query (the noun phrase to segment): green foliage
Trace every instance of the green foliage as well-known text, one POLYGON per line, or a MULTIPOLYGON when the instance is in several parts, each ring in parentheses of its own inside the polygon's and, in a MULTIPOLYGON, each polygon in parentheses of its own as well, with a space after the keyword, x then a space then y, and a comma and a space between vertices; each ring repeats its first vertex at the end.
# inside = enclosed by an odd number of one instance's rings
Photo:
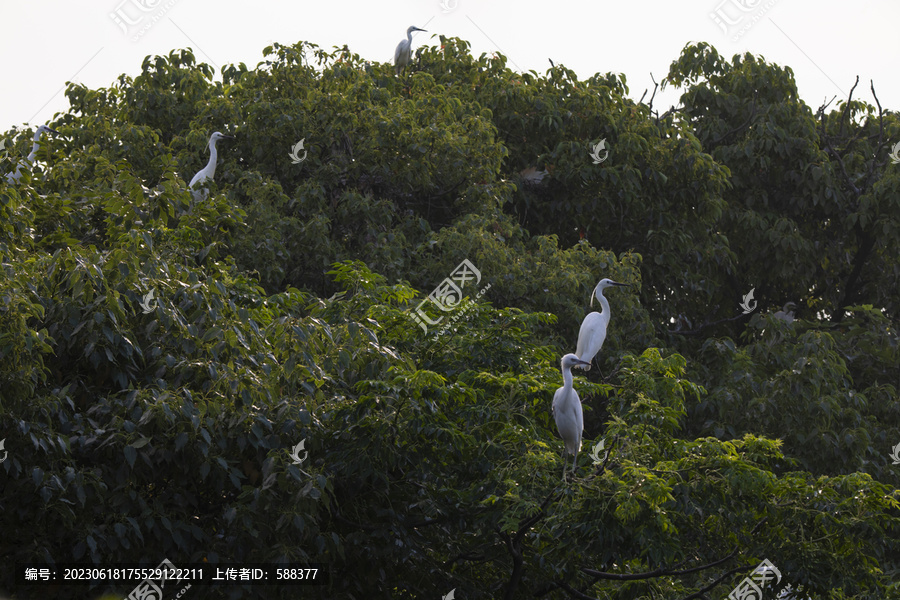
MULTIPOLYGON (((145 59, 141 73, 99 90, 69 84, 70 110, 51 123, 63 135, 43 140, 35 165, 13 185, 0 178, 0 420, 8 457, 0 467, 1 587, 13 563, 30 561, 143 562, 322 562, 330 566, 331 583, 302 594, 322 598, 431 598, 455 588, 460 598, 721 598, 766 557, 803 598, 900 598, 900 474, 889 453, 900 440, 898 310, 900 175, 885 153, 898 130, 897 115, 849 97, 837 110, 813 112, 799 99, 792 71, 747 54, 727 61, 706 43, 686 46, 663 84, 683 87, 682 106, 663 115, 629 97, 624 76, 598 74, 583 81, 561 65, 542 73, 513 73, 502 56, 470 56, 468 42, 441 37, 439 47, 420 47, 403 77, 344 48, 328 52, 306 42, 268 47, 259 66, 226 65, 221 81, 187 49, 145 59), (549 409, 563 353, 572 352, 595 285, 604 276, 631 285, 608 293, 613 319, 593 370, 574 375, 585 413, 584 444, 574 478, 560 483, 562 445, 549 409), (411 314, 466 258, 481 272, 455 308, 425 333, 411 314), (185 183, 207 160, 206 143, 213 130, 228 133, 209 198, 195 203, 185 183), (754 287, 759 309, 743 317, 737 304, 754 287), (772 313, 790 299, 798 305, 793 323, 772 313), (589 152, 603 138, 609 157, 594 165, 589 152), (302 440, 309 457, 297 466, 288 454, 302 440), (306 158, 292 163, 288 153, 302 139, 306 158)), ((0 172, 13 170, 34 132, 4 135, 0 172)), ((127 588, 61 588, 56 598, 124 597, 127 588)), ((240 586, 207 589, 209 597, 251 598, 263 592, 240 586)), ((270 587, 265 597, 296 598, 296 588, 270 587)), ((43 597, 43 588, 15 589, 18 597, 43 597)))

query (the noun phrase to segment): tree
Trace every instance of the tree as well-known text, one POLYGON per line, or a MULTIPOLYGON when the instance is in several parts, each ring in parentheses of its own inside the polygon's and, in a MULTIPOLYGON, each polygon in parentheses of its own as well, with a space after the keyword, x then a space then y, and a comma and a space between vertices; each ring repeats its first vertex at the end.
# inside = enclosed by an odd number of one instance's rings
MULTIPOLYGON (((765 558, 784 575, 765 595, 801 588, 794 597, 856 599, 900 597, 900 477, 888 454, 900 439, 897 289, 897 173, 884 154, 897 128, 895 113, 848 98, 838 111, 813 113, 800 99, 790 70, 749 55, 725 61, 706 43, 686 47, 663 83, 683 87, 682 106, 659 116, 650 103, 631 101, 623 76, 597 75, 582 82, 562 65, 543 73, 512 73, 502 56, 474 58, 463 40, 442 38, 440 47, 421 48, 403 78, 342 48, 329 53, 305 42, 267 47, 260 66, 226 65, 219 84, 188 49, 144 60, 141 74, 100 90, 69 85, 70 109, 51 124, 64 134, 42 146, 35 169, 15 185, 0 184, 0 425, 8 457, 0 467, 0 549, 5 557, 0 591, 22 597, 83 598, 84 587, 15 587, 6 578, 15 562, 270 563, 327 563, 329 585, 302 589, 303 598, 425 598, 455 590, 459 598, 723 598, 765 558), (610 298, 614 317, 596 369, 575 379, 585 410, 585 444, 575 479, 559 483, 562 444, 548 411, 562 354, 572 351, 593 287, 604 276, 633 284, 610 298), (185 181, 205 161, 204 144, 213 130, 233 133, 207 200, 194 204, 185 181), (480 271, 459 297, 437 294, 464 259, 480 271), (412 317, 421 302, 441 321, 424 332, 412 317), (799 304, 793 324, 771 314, 789 298, 799 304), (755 285, 759 308, 743 316, 737 302, 755 285), (605 138, 609 156, 595 165, 589 152, 605 138), (301 440, 308 455, 298 466, 288 454, 301 440), (288 156, 301 139, 306 153, 299 163, 288 156)), ((297 598, 295 587, 205 587, 204 597, 297 598)), ((123 597, 127 586, 96 585, 91 597, 123 597)), ((8 133, 16 153, 27 143, 28 132, 8 133)), ((15 153, 0 154, 0 172, 12 168, 15 153)))

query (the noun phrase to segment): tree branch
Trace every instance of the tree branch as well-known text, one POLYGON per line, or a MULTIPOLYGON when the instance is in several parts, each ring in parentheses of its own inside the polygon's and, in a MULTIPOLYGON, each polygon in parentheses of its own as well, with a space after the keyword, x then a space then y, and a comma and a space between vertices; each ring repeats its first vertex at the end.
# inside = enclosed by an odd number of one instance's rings
MULTIPOLYGON (((676 570, 664 567, 655 570, 642 573, 627 574, 611 573, 598 571, 584 567, 580 569, 581 572, 599 579, 622 581, 628 581, 648 579, 664 576, 673 576, 684 575, 712 568, 730 560, 737 555, 740 548, 739 542, 729 554, 722 558, 707 564, 680 570, 676 570)), ((767 521, 768 517, 764 517, 751 529, 750 534, 752 535, 767 521)), ((675 565, 680 566, 684 562, 675 565)))
MULTIPOLYGON (((655 80, 653 76, 652 71, 650 74, 651 80, 654 84, 654 88, 648 106, 650 115, 654 114, 653 113, 653 104, 659 85, 655 80)), ((642 102, 644 97, 646 96, 647 90, 645 90, 644 95, 643 94, 639 103, 642 102)))
POLYGON ((725 572, 718 578, 705 587, 698 591, 685 597, 681 600, 694 600, 702 597, 705 598, 705 594, 721 584, 721 582, 735 573, 740 572, 748 567, 737 567, 725 572))
POLYGON ((709 143, 709 149, 713 148, 731 135, 749 126, 756 114, 758 92, 754 91, 754 95, 751 107, 750 114, 745 122, 732 129, 716 139, 709 143))
POLYGON ((859 82, 859 76, 857 75, 855 82, 850 91, 848 97, 842 117, 841 121, 840 136, 843 137, 844 133, 844 124, 845 122, 849 123, 849 116, 850 106, 852 101, 852 97, 853 93, 859 82))
POLYGON ((690 336, 700 335, 704 329, 725 323, 736 321, 748 316, 745 314, 741 314, 734 317, 722 319, 712 322, 707 322, 695 329, 684 331, 673 331, 669 330, 669 333, 690 336))
MULTIPOLYGON (((870 87, 878 108, 879 130, 877 135, 871 135, 866 139, 877 139, 873 155, 861 180, 861 186, 856 185, 850 176, 842 157, 832 146, 825 127, 825 106, 819 108, 820 126, 820 136, 827 152, 837 164, 844 183, 852 194, 852 201, 849 208, 852 212, 859 210, 860 198, 866 191, 871 189, 876 170, 880 171, 887 159, 880 162, 875 158, 888 143, 884 139, 884 112, 874 88, 874 81, 870 80, 870 87)), ((852 303, 858 295, 858 290, 863 268, 875 246, 876 240, 873 232, 864 230, 857 221, 854 227, 857 237, 857 246, 851 271, 844 283, 843 295, 834 308, 832 321, 838 323, 842 321, 845 313, 844 308, 852 303)), ((845 125, 850 126, 850 108, 853 93, 859 82, 858 75, 850 92, 841 117, 840 137, 845 136, 845 125)), ((850 146, 864 137, 865 126, 861 126, 859 134, 855 136, 844 145, 845 150, 849 150, 850 146)))
POLYGON ((536 523, 545 516, 545 511, 548 505, 559 495, 558 488, 554 488, 542 503, 537 513, 523 520, 514 537, 508 535, 503 533, 497 528, 499 534, 506 544, 513 561, 513 569, 504 598, 510 600, 516 597, 515 592, 521 580, 523 572, 523 559, 521 549, 521 541, 527 531, 536 523))

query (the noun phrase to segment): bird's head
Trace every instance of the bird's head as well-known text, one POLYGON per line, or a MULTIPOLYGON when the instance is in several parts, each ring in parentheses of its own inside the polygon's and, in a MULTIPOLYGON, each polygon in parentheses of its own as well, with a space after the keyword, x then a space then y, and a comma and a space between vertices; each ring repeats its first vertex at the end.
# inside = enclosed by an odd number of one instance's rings
POLYGON ((34 141, 37 142, 42 134, 46 132, 56 134, 54 135, 59 135, 58 131, 49 127, 45 125, 40 125, 37 129, 34 137, 34 141))
POLYGON ((599 282, 595 288, 594 293, 591 298, 591 305, 592 305, 594 297, 599 294, 605 289, 609 287, 617 286, 624 287, 629 287, 629 284, 619 283, 612 280, 608 278, 604 278, 599 282))
POLYGON ((563 370, 570 369, 577 365, 589 365, 589 363, 580 359, 575 353, 570 353, 563 356, 561 362, 561 366, 563 370))
POLYGON ((414 31, 418 31, 427 32, 427 31, 414 26, 410 26, 407 31, 408 35, 409 35, 414 31))
POLYGON ((215 143, 222 139, 234 139, 233 136, 223 134, 217 131, 211 135, 210 139, 210 143, 215 143))

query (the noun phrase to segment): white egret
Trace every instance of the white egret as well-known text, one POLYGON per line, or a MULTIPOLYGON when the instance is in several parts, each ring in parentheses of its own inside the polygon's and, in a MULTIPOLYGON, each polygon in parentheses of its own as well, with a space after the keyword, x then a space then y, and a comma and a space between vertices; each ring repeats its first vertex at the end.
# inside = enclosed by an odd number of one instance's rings
POLYGON ((426 30, 418 28, 414 26, 410 26, 407 31, 407 40, 404 40, 399 43, 395 51, 394 59, 396 74, 399 76, 404 67, 408 64, 411 56, 412 31, 420 31, 425 32, 426 30))
POLYGON ((583 320, 579 332, 576 351, 576 355, 584 362, 583 369, 590 370, 592 360, 600 350, 605 340, 610 319, 610 309, 609 304, 603 294, 603 290, 612 286, 628 287, 628 284, 619 283, 605 277, 597 284, 591 298, 591 306, 595 295, 602 307, 602 312, 591 312, 583 320))
POLYGON ((206 166, 198 172, 195 175, 191 180, 189 186, 192 195, 195 202, 206 199, 208 195, 208 189, 195 189, 195 186, 199 187, 208 180, 213 180, 215 174, 217 159, 217 155, 216 142, 221 139, 233 139, 232 136, 225 135, 217 131, 210 136, 208 146, 210 154, 210 159, 206 166))
POLYGON ((583 409, 577 392, 573 387, 573 376, 571 370, 573 366, 588 365, 575 354, 570 353, 562 356, 561 367, 564 381, 564 385, 555 392, 552 403, 551 411, 557 426, 560 435, 564 442, 563 459, 563 480, 565 480, 566 464, 565 456, 567 452, 573 455, 573 473, 576 467, 578 453, 581 447, 583 428, 583 409))
POLYGON ((15 184, 21 177, 23 167, 28 168, 32 165, 40 147, 39 141, 42 134, 46 132, 57 134, 59 132, 45 125, 40 125, 33 137, 33 145, 31 153, 25 158, 28 164, 27 166, 23 160, 18 162, 15 172, 11 172, 6 175, 7 180, 9 184, 15 184))
POLYGON ((792 323, 794 320, 794 309, 796 308, 796 304, 793 302, 789 302, 784 305, 782 310, 774 313, 773 317, 779 319, 788 323, 792 323))

